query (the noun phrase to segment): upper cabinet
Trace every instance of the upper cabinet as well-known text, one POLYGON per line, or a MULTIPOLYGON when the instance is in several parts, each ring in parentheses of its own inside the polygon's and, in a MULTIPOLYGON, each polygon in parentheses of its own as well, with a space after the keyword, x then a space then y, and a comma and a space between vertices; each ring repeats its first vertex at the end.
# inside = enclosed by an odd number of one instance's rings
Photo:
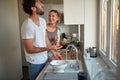
POLYGON ((76 1, 72 0, 63 0, 64 14, 64 24, 68 25, 72 24, 70 25, 77 24, 84 24, 84 0, 74 0, 76 1))

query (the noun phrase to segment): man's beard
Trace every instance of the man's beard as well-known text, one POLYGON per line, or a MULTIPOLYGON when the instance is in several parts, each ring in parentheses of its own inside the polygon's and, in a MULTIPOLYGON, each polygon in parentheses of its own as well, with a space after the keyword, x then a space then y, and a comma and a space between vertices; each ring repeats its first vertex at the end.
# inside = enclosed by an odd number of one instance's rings
POLYGON ((44 11, 42 9, 36 8, 37 9, 36 13, 39 15, 44 15, 44 11))

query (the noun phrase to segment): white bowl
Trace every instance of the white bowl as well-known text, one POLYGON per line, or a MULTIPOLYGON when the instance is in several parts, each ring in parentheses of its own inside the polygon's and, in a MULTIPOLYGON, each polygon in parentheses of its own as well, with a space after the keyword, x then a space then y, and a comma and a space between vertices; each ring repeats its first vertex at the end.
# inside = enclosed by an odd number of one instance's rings
POLYGON ((50 63, 50 64, 53 68, 55 70, 64 70, 67 65, 67 62, 64 60, 52 60, 50 63))

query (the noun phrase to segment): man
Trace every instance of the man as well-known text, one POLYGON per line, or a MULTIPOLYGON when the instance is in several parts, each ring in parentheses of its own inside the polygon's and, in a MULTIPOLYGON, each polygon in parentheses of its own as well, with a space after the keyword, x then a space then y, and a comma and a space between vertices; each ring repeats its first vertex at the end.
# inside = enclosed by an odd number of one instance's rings
POLYGON ((47 61, 48 57, 47 52, 49 49, 53 54, 56 60, 57 59, 62 59, 62 57, 58 54, 55 53, 53 49, 54 49, 54 46, 51 46, 51 45, 46 34, 46 23, 44 19, 39 16, 44 13, 43 10, 44 4, 43 4, 38 0, 23 0, 23 8, 25 13, 29 14, 29 17, 24 21, 22 25, 21 32, 23 43, 25 49, 25 53, 26 59, 28 63, 29 71, 30 80, 35 80, 35 79, 38 75, 45 65, 47 61))

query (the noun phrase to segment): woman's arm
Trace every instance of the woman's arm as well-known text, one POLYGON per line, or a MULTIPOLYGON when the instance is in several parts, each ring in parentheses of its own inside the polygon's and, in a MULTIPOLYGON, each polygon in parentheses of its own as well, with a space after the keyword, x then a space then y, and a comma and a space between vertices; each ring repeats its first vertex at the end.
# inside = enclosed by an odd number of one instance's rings
POLYGON ((55 48, 56 50, 55 46, 52 46, 48 38, 47 32, 46 34, 46 39, 47 47, 49 47, 51 52, 52 52, 53 55, 55 59, 59 60, 63 59, 61 55, 60 54, 56 54, 55 48))

